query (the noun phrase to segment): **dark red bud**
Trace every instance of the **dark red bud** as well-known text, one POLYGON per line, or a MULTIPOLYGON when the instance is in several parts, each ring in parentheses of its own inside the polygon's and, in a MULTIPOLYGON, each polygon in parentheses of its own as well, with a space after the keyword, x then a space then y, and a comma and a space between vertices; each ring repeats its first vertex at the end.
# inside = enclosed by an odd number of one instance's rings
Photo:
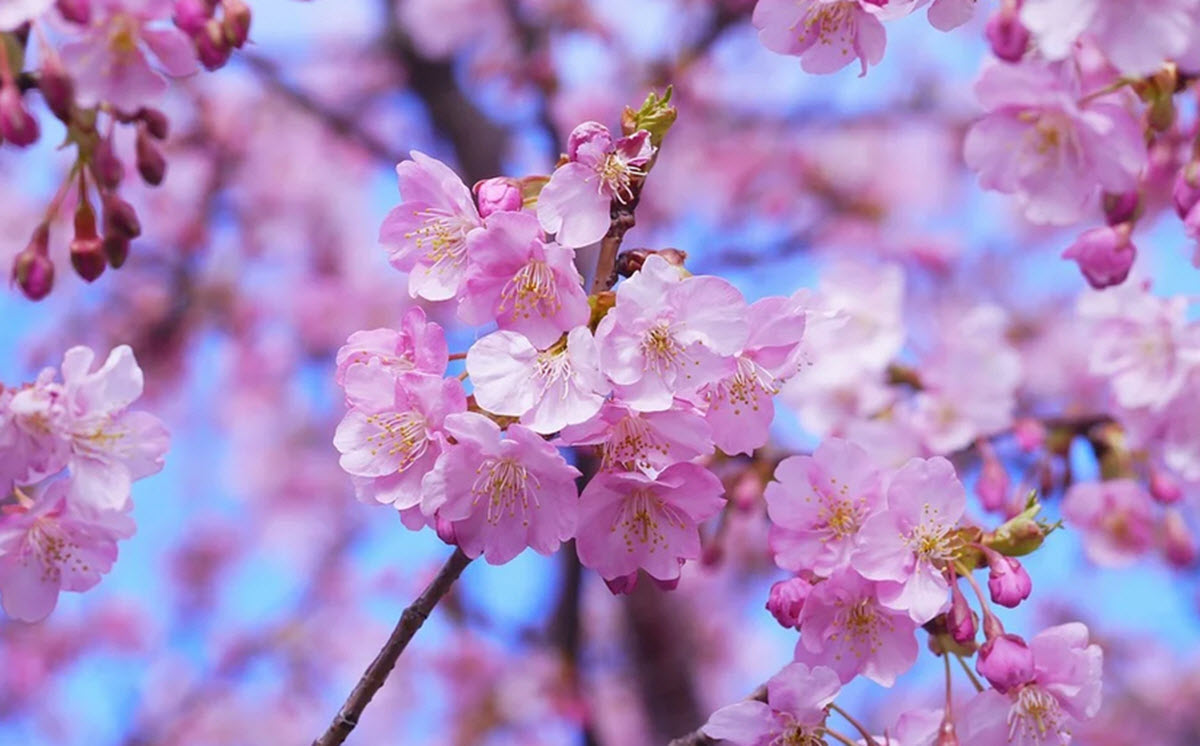
POLYGON ((57 56, 51 52, 42 63, 39 73, 38 86, 50 110, 57 118, 65 123, 69 123, 74 102, 74 95, 73 82, 57 56))
POLYGON ((212 16, 212 6, 204 0, 176 0, 173 18, 175 25, 190 36, 196 36, 203 32, 205 25, 212 16))
POLYGON ((121 237, 129 240, 138 237, 141 233, 140 221, 134 208, 127 202, 114 195, 110 194, 104 197, 103 204, 103 221, 105 237, 121 237))
POLYGON ((210 71, 220 68, 227 62, 232 52, 232 48, 225 38, 224 29, 221 23, 215 19, 210 19, 206 24, 204 29, 194 37, 198 57, 203 66, 210 71))
POLYGON ((142 107, 135 116, 143 122, 149 134, 156 139, 160 140, 164 140, 168 137, 169 131, 169 121, 165 114, 157 109, 146 107, 142 107))
POLYGON ((54 266, 48 255, 48 243, 49 227, 44 222, 35 231, 28 245, 15 257, 12 270, 12 281, 16 283, 30 300, 40 300, 49 294, 53 286, 54 274, 54 266))
POLYGON ((92 174, 98 185, 103 189, 108 191, 115 190, 120 184, 124 175, 124 165, 116 154, 111 137, 100 140, 93 154, 92 167, 92 174))
POLYGON ((155 186, 161 184, 164 178, 166 169, 166 160, 162 153, 153 143, 143 127, 139 129, 136 141, 136 166, 141 177, 148 185, 155 186))
POLYGON ((40 133, 37 121, 25 106, 20 92, 16 86, 11 83, 0 88, 0 132, 6 140, 19 147, 25 147, 37 141, 40 133))
POLYGON ((92 282, 102 274, 107 264, 107 259, 103 252, 102 241, 97 233, 95 213, 90 204, 85 200, 80 203, 75 212, 74 221, 75 233, 69 247, 71 261, 78 275, 88 282, 92 282))
POLYGON ((128 256, 130 248, 130 240, 124 236, 114 235, 106 235, 102 242, 102 250, 110 266, 115 269, 120 268, 125 262, 128 256))

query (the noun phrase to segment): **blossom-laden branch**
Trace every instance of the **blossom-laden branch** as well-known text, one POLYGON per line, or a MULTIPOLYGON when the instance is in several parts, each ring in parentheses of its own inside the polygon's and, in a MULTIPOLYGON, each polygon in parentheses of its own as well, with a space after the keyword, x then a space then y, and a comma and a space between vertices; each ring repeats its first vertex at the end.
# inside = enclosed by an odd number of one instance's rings
POLYGON ((405 609, 387 641, 354 688, 324 734, 313 742, 313 746, 333 746, 343 743, 357 725, 362 713, 375 694, 383 685, 410 641, 423 624, 439 601, 445 596, 472 559, 457 548, 427 587, 415 601, 405 609))

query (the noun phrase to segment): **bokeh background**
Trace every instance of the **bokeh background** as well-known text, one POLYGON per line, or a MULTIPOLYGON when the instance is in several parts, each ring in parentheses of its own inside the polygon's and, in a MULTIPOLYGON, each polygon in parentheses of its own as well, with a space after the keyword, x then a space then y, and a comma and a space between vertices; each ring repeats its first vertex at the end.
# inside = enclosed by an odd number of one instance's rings
MULTIPOLYGON (((1057 257, 1071 236, 1028 226, 1002 195, 984 194, 960 162, 961 135, 977 111, 970 88, 985 56, 980 20, 949 35, 936 32, 918 15, 890 25, 886 59, 862 79, 855 69, 814 77, 759 45, 745 3, 690 0, 406 0, 253 0, 252 43, 221 72, 179 81, 162 103, 173 123, 166 183, 133 194, 146 231, 126 267, 87 285, 64 270, 50 299, 33 305, 11 287, 0 288, 0 381, 27 382, 74 344, 132 344, 147 376, 146 407, 167 421, 173 441, 164 472, 134 486, 136 533, 100 586, 84 594, 64 594, 51 618, 34 626, 0 619, 0 744, 299 744, 319 734, 406 605, 450 552, 431 532, 406 532, 391 510, 358 504, 330 441, 343 408, 332 375, 335 348, 354 330, 394 324, 412 300, 375 240, 381 219, 398 200, 393 167, 412 148, 455 164, 466 179, 549 172, 572 126, 592 118, 616 127, 621 108, 672 82, 680 110, 625 246, 683 248, 693 271, 723 274, 752 298, 817 285, 828 267, 848 259, 903 267, 912 356, 926 345, 928 313, 966 298, 992 302, 1047 329, 1068 315, 1083 285, 1075 267, 1057 257)), ((675 594, 648 590, 620 599, 566 558, 524 554, 504 568, 476 564, 419 635, 351 740, 363 744, 584 744, 580 721, 586 714, 603 744, 663 743, 663 733, 744 696, 789 660, 796 633, 781 629, 762 607, 774 579, 761 509, 731 515, 721 562, 689 566, 675 594)), ((1083 618, 1109 647, 1110 708, 1130 730, 1130 743, 1200 743, 1186 694, 1200 685, 1189 666, 1200 638, 1194 576, 1151 557, 1121 570, 1093 568, 1068 528, 1029 561, 1034 600, 1004 619, 1024 634, 1056 619, 1083 618)), ((54 119, 42 115, 43 138, 32 151, 0 150, 0 267, 20 250, 64 172, 54 119)), ((1163 294, 1194 294, 1200 286, 1179 221, 1164 220, 1141 235, 1137 272, 1163 294)), ((856 684, 845 701, 879 732, 905 705, 936 700, 941 667, 929 656, 893 690, 856 684)), ((810 448, 816 439, 782 404, 776 421, 780 447, 810 448)), ((1077 479, 1096 474, 1087 450, 1072 455, 1077 479)), ((1028 349, 1028 365, 1066 365, 1048 351, 1028 349)), ((1034 409, 1056 402, 1048 384, 1024 399, 1034 409)), ((466 350, 476 332, 458 329, 451 349, 466 350)), ((65 226, 52 239, 65 268, 65 226)), ((1087 344, 1065 329, 1062 348, 1087 344)), ((452 326, 452 310, 429 311, 452 326)))

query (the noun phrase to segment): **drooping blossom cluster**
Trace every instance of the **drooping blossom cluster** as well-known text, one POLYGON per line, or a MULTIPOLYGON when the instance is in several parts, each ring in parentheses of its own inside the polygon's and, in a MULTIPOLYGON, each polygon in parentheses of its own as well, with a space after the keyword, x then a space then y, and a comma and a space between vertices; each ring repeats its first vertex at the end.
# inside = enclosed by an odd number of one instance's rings
POLYGON ((28 298, 39 301, 52 291, 56 269, 50 253, 51 227, 67 203, 74 204, 69 256, 76 274, 87 282, 95 281, 107 267, 118 268, 126 262, 132 242, 143 230, 134 208, 118 194, 130 155, 118 153, 126 144, 116 131, 124 124, 134 131, 132 161, 143 183, 158 187, 165 178, 167 163, 161 145, 169 133, 169 120, 159 107, 170 78, 182 78, 197 72, 198 62, 210 71, 221 67, 248 39, 251 12, 244 0, 65 0, 61 2, 9 2, 0 13, 0 141, 24 148, 39 140, 41 127, 28 106, 27 91, 37 87, 52 115, 66 127, 66 144, 75 148, 75 161, 25 248, 14 259, 10 276, 28 298), (101 206, 99 221, 94 205, 101 206))
POLYGON ((168 443, 168 435, 160 421, 148 413, 128 408, 142 395, 143 376, 128 346, 114 348, 98 368, 92 350, 74 346, 65 353, 59 381, 55 369, 45 369, 33 383, 14 388, 0 388, 0 548, 0 602, 8 616, 26 621, 38 621, 52 612, 61 591, 84 591, 96 585, 117 558, 117 542, 132 535, 135 525, 130 515, 132 482, 159 472, 168 443))

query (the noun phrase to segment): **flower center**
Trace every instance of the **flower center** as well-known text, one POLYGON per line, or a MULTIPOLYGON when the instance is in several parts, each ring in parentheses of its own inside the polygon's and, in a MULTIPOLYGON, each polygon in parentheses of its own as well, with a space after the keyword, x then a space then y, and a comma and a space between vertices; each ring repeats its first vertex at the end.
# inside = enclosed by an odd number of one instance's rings
POLYGON ((926 503, 923 507, 921 522, 913 528, 906 538, 906 543, 915 553, 919 562, 934 564, 949 560, 954 556, 955 548, 953 539, 950 533, 950 526, 942 522, 938 517, 939 510, 926 503))
MULTIPOLYGON (((879 614, 871 599, 863 598, 840 610, 835 617, 834 625, 835 631, 830 635, 830 639, 836 641, 840 639, 850 650, 857 659, 875 654, 882 645, 880 632, 890 630, 893 622, 879 614)), ((839 602, 838 606, 844 606, 844 602, 839 602)))
POLYGON ((540 505, 535 488, 541 483, 531 473, 515 459, 490 457, 476 469, 476 478, 471 489, 475 505, 481 500, 487 501, 486 520, 494 526, 506 516, 514 517, 520 514, 522 525, 528 525, 530 509, 538 509, 540 505))
POLYGON ((566 350, 562 349, 539 352, 536 361, 535 375, 543 393, 555 387, 559 388, 562 398, 566 398, 568 391, 568 385, 575 374, 566 350))
POLYGON ((687 527, 682 513, 674 506, 664 502, 648 489, 634 489, 626 499, 614 520, 611 530, 622 529, 628 552, 634 552, 636 542, 648 547, 648 551, 652 553, 667 544, 666 539, 661 527, 662 522, 680 529, 687 527))
POLYGON ((415 410, 405 412, 368 415, 367 422, 378 427, 380 431, 367 437, 367 441, 371 448, 371 454, 375 455, 383 448, 388 456, 400 456, 396 472, 402 472, 411 466, 425 451, 428 443, 427 424, 423 415, 415 410))
POLYGON ((672 332, 670 322, 663 320, 652 327, 644 334, 640 344, 640 349, 646 361, 646 367, 661 376, 669 370, 676 368, 684 361, 688 359, 685 349, 676 339, 672 332))
POLYGON ((111 22, 111 30, 108 41, 110 51, 119 56, 128 56, 137 52, 138 30, 138 23, 132 16, 122 13, 113 18, 111 22))
POLYGON ((1020 689, 1007 718, 1009 729, 1009 742, 1014 741, 1019 734, 1026 739, 1042 742, 1047 736, 1070 736, 1070 730, 1065 726, 1063 712, 1056 698, 1035 684, 1028 684, 1020 689))
POLYGON ((441 272, 451 272, 456 270, 464 263, 466 256, 466 236, 470 229, 474 227, 471 223, 451 213, 435 208, 430 208, 413 214, 424 219, 422 227, 414 231, 405 233, 404 237, 412 241, 418 250, 423 251, 431 269, 441 272))
POLYGON ((843 27, 852 23, 852 12, 854 3, 848 2, 815 4, 796 25, 800 27, 799 37, 803 41, 815 33, 817 43, 825 45, 841 36, 843 27))
POLYGON ((617 465, 626 466, 635 466, 646 469, 653 468, 648 457, 649 452, 654 451, 666 456, 669 451, 668 443, 656 436, 654 430, 639 416, 627 416, 617 422, 602 449, 602 469, 609 469, 617 465))
POLYGON ((788 727, 770 741, 767 746, 824 746, 825 741, 809 727, 799 723, 792 722, 788 727))
POLYGON ((544 318, 555 313, 561 309, 561 302, 558 296, 555 275, 546 262, 539 260, 531 260, 520 269, 503 287, 498 312, 509 311, 514 318, 518 316, 529 318, 534 309, 544 318))
POLYGON ((635 177, 643 177, 647 174, 644 169, 631 163, 620 152, 613 152, 606 155, 604 159, 597 167, 597 172, 600 178, 599 188, 603 194, 605 190, 622 204, 627 204, 633 197, 632 182, 635 177))
POLYGON ((775 378, 755 362, 740 355, 737 359, 737 370, 735 374, 724 379, 705 392, 705 398, 711 409, 719 407, 721 402, 728 401, 733 408, 734 415, 740 415, 744 407, 755 411, 759 410, 762 400, 778 394, 779 389, 775 378))
POLYGON ((90 569, 87 563, 75 555, 75 550, 79 548, 65 533, 56 521, 45 518, 37 518, 30 527, 27 536, 27 553, 22 558, 23 563, 27 562, 30 554, 42 564, 42 583, 57 583, 61 581, 64 567, 73 564, 75 570, 86 572, 90 569))

